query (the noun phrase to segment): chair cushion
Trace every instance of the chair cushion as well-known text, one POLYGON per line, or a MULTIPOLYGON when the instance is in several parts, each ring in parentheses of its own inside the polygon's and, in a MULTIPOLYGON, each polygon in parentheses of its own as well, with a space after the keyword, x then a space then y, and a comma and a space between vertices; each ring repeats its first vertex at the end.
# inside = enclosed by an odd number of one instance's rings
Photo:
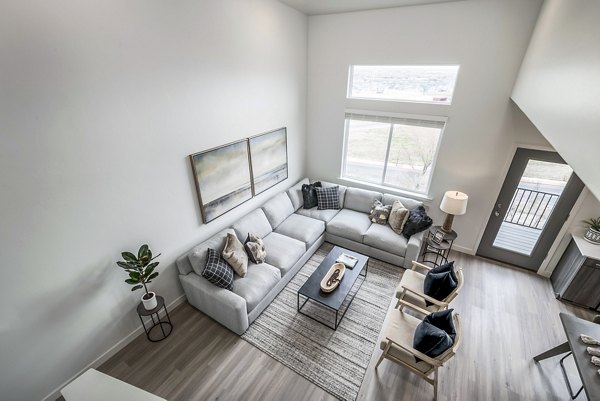
POLYGON ((403 228, 403 234, 408 240, 411 236, 427 229, 433 224, 432 220, 427 214, 423 206, 419 206, 411 210, 410 211, 409 216, 403 228))
POLYGON ((280 193, 272 198, 263 205, 262 208, 273 230, 274 229, 289 216, 294 213, 294 208, 292 203, 287 193, 280 193))
POLYGON ((251 312, 256 306, 281 279, 281 275, 279 269, 266 263, 258 264, 252 263, 248 265, 247 275, 243 278, 239 277, 235 277, 233 287, 233 292, 245 299, 247 306, 247 313, 251 312))
MULTIPOLYGON (((458 286, 457 278, 453 270, 453 262, 437 267, 428 271, 424 278, 423 289, 424 294, 436 299, 442 301, 458 286)), ((432 305, 427 301, 426 301, 427 305, 432 305)))
POLYGON ((267 255, 266 262, 280 269, 282 278, 286 274, 303 255, 306 250, 304 242, 298 240, 272 231, 272 233, 263 238, 267 255))
POLYGON ((395 200, 393 204, 391 210, 388 220, 389 225, 396 234, 402 235, 402 231, 407 220, 409 216, 409 211, 399 200, 395 200))
POLYGON ((389 225, 372 224, 365 233, 362 242, 368 245, 391 253, 395 255, 404 256, 408 245, 408 241, 404 236, 396 234, 389 225))
POLYGON ((298 240, 304 242, 307 249, 325 232, 325 224, 323 221, 304 216, 297 214, 293 214, 278 226, 275 232, 298 240))
POLYGON ((331 234, 361 243, 363 242, 363 237, 368 231, 371 224, 367 214, 347 209, 342 209, 327 225, 326 231, 331 234))
POLYGON ((423 320, 417 327, 414 334, 413 347, 424 354, 433 358, 440 355, 450 348, 453 344, 452 338, 443 330, 423 320))
POLYGON ((335 210, 340 209, 339 196, 339 188, 340 187, 336 186, 325 188, 315 187, 315 192, 316 190, 318 204, 317 206, 319 210, 327 210, 331 209, 335 210))
POLYGON ((207 261, 207 249, 210 248, 215 249, 220 255, 225 247, 226 235, 230 233, 236 233, 230 228, 228 228, 219 232, 193 248, 188 252, 187 257, 195 273, 201 276, 207 261))
POLYGON ((308 217, 320 220, 327 223, 335 217, 339 212, 339 210, 318 210, 318 208, 306 209, 301 208, 295 213, 297 214, 308 217))
POLYGON ((383 194, 382 203, 385 205, 392 205, 396 200, 402 203, 406 208, 410 210, 422 205, 424 204, 420 201, 413 199, 399 196, 390 194, 383 194))
POLYGON ((391 205, 383 205, 379 200, 375 200, 369 213, 370 220, 374 223, 381 224, 387 224, 390 214, 392 207, 391 205))
POLYGON ((397 288, 396 293, 396 298, 401 299, 413 305, 432 312, 436 311, 440 308, 433 304, 428 305, 422 297, 413 294, 409 292, 405 293, 404 297, 401 298, 403 292, 403 288, 408 288, 423 293, 423 286, 425 275, 413 270, 406 270, 403 274, 400 283, 397 288))
POLYGON ((251 233, 249 233, 247 238, 244 244, 244 248, 249 258, 253 263, 258 264, 263 263, 265 260, 267 255, 263 240, 256 236, 251 233))
POLYGON ((206 278, 211 283, 219 287, 231 290, 233 289, 234 273, 233 268, 222 258, 221 253, 209 248, 207 251, 207 260, 206 265, 202 273, 202 277, 206 278))
POLYGON ((234 270, 239 276, 244 277, 247 271, 248 261, 248 256, 244 248, 244 245, 242 244, 234 233, 228 233, 226 239, 226 243, 222 253, 223 258, 234 270))
POLYGON ((345 195, 344 208, 353 210, 365 213, 369 213, 372 208, 374 201, 377 200, 382 201, 382 193, 362 189, 358 188, 348 188, 345 195))
POLYGON ((272 227, 263 210, 259 208, 251 212, 239 220, 232 227, 241 242, 245 241, 249 233, 252 233, 258 237, 263 238, 269 234, 272 230, 272 227))
POLYGON ((302 207, 303 205, 302 189, 302 185, 309 184, 308 178, 304 178, 286 191, 293 205, 295 211, 302 207))
POLYGON ((318 200, 315 188, 322 187, 320 180, 310 184, 302 184, 303 209, 310 209, 318 206, 318 200))

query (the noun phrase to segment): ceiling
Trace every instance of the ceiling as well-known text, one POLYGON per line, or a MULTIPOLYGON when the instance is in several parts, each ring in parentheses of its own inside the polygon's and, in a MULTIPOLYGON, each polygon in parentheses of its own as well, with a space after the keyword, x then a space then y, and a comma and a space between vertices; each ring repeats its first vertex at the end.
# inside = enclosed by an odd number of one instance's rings
POLYGON ((308 15, 314 15, 329 14, 368 10, 407 6, 458 1, 462 0, 278 0, 308 15))

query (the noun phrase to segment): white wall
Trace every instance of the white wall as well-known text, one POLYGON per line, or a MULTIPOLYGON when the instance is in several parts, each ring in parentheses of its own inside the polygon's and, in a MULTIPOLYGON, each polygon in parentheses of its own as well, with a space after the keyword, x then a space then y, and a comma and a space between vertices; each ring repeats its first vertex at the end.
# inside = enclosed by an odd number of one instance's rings
POLYGON ((549 145, 531 123, 509 99, 510 93, 537 17, 542 1, 467 1, 313 17, 309 17, 308 122, 307 168, 309 175, 342 183, 340 177, 345 108, 379 110, 402 113, 449 116, 429 194, 432 198, 430 213, 436 223, 441 224, 443 217, 438 205, 445 190, 462 190, 470 196, 467 214, 456 218, 454 226, 458 233, 457 248, 468 252, 476 248, 481 230, 486 223, 504 178, 505 168, 512 158, 515 144, 542 146, 549 145), (349 64, 460 64, 460 70, 453 101, 451 106, 392 102, 378 102, 346 99, 347 76, 349 64))
POLYGON ((8 0, 0 5, 0 252, 2 256, 0 290, 0 398, 4 400, 34 400, 43 398, 120 340, 141 325, 134 310, 142 293, 131 293, 122 271, 115 264, 122 250, 133 250, 146 241, 155 253, 162 252, 159 278, 151 286, 170 303, 181 294, 173 259, 260 204, 278 190, 297 181, 304 172, 305 133, 307 17, 288 7, 271 0, 194 0, 171 2, 153 0, 45 1, 8 0), (189 154, 282 126, 288 126, 290 178, 284 183, 209 224, 202 225, 188 158, 189 154))
POLYGON ((546 0, 533 35, 512 94, 514 100, 542 133, 572 167, 582 180, 596 196, 600 198, 600 170, 597 162, 600 145, 600 108, 598 104, 598 95, 600 91, 600 26, 597 21, 600 14, 600 2, 585 0, 546 0))

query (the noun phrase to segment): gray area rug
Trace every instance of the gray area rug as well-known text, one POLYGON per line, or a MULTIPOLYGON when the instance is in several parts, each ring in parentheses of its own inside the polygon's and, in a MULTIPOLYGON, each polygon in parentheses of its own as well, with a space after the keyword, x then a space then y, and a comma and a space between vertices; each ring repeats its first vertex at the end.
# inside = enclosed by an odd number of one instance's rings
MULTIPOLYGON (((336 331, 321 324, 306 316, 297 313, 297 291, 314 271, 334 246, 326 243, 319 249, 242 336, 245 340, 341 400, 353 401, 356 399, 377 341, 380 331, 395 290, 400 280, 403 269, 391 265, 371 258, 366 279, 360 289, 356 292, 362 278, 358 278, 341 311, 345 310, 353 293, 357 294, 336 331)), ((335 313, 309 300, 302 310, 308 314, 315 315, 328 322, 333 322, 335 313)))

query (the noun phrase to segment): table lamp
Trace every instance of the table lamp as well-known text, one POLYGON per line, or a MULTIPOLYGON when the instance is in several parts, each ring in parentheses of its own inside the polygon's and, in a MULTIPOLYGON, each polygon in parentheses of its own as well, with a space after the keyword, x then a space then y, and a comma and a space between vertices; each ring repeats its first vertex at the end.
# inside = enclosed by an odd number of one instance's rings
POLYGON ((451 233, 453 220, 455 215, 462 215, 466 213, 467 204, 468 200, 468 196, 464 193, 457 191, 446 191, 440 205, 440 209, 447 214, 444 222, 441 228, 441 230, 447 233, 451 233))

